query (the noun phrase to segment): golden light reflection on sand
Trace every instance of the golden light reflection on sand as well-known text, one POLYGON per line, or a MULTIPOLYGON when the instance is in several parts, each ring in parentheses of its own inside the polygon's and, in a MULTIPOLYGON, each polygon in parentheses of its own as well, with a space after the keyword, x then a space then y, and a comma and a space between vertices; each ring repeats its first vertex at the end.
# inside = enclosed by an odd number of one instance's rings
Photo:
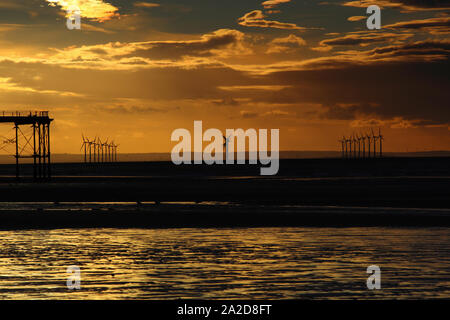
POLYGON ((7 299, 129 299, 223 298, 262 299, 323 298, 341 299, 346 298, 450 298, 450 257, 449 253, 450 233, 448 229, 410 229, 364 228, 337 229, 321 228, 264 228, 260 229, 211 229, 129 230, 95 229, 39 231, 1 231, 0 236, 3 245, 0 249, 0 298, 7 299), (378 264, 382 270, 382 291, 369 291, 366 287, 366 267, 372 264, 378 264), (78 265, 81 269, 81 290, 69 291, 66 286, 66 268, 70 265, 78 265))

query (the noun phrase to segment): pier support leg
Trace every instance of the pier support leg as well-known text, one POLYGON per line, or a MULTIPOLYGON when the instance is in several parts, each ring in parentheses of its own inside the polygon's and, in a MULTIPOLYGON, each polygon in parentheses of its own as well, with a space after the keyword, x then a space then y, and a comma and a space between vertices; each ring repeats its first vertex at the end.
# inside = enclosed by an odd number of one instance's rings
POLYGON ((38 122, 38 142, 39 140, 38 147, 38 177, 39 179, 42 178, 42 137, 41 130, 41 126, 38 122))
POLYGON ((19 124, 15 123, 15 142, 16 152, 15 156, 16 160, 16 179, 19 180, 19 157, 18 132, 18 125, 19 124))
POLYGON ((50 123, 48 123, 47 126, 47 131, 46 129, 47 135, 47 167, 48 165, 47 172, 47 178, 50 179, 51 177, 51 162, 50 145, 50 123))
POLYGON ((37 158, 36 145, 36 123, 33 123, 33 178, 35 182, 37 179, 36 156, 37 158))

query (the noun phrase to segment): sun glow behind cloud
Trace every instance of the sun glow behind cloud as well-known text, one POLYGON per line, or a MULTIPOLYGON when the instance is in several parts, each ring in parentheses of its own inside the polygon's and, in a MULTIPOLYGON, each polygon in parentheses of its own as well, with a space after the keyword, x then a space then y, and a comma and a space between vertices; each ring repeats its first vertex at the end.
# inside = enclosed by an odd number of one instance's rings
POLYGON ((102 22, 108 20, 117 15, 118 8, 117 8, 110 4, 100 0, 46 0, 50 6, 59 6, 65 11, 79 9, 82 17, 102 22))

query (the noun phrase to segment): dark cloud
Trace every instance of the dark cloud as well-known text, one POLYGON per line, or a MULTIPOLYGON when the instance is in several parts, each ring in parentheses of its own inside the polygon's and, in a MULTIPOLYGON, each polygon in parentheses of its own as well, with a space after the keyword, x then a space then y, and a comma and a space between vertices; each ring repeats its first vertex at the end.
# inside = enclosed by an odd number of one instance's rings
POLYGON ((240 104, 237 100, 227 97, 229 98, 224 98, 217 100, 213 101, 213 103, 219 106, 238 106, 240 104))
POLYGON ((427 56, 431 59, 433 57, 437 58, 441 57, 443 59, 448 60, 450 52, 450 40, 429 40, 425 41, 420 41, 412 43, 405 44, 392 46, 382 47, 374 49, 366 54, 373 56, 378 56, 386 59, 394 57, 406 57, 411 56, 415 58, 420 58, 421 55, 426 60, 427 56))
POLYGON ((255 102, 263 102, 271 104, 287 104, 299 106, 310 103, 322 105, 323 109, 319 113, 322 118, 349 120, 367 117, 386 119, 399 117, 412 120, 422 120, 426 123, 445 124, 450 123, 450 109, 448 105, 450 98, 448 70, 450 70, 450 41, 445 40, 439 41, 435 40, 383 47, 363 52, 353 51, 343 55, 313 60, 304 64, 280 71, 275 71, 265 75, 264 79, 269 83, 290 85, 275 94, 260 92, 251 96, 237 96, 241 98, 250 98, 255 102))
POLYGON ((432 33, 438 34, 440 33, 444 34, 446 33, 450 33, 450 17, 437 17, 439 18, 434 18, 418 20, 405 21, 392 24, 382 27, 386 29, 403 30, 419 30, 426 31, 432 33))
POLYGON ((406 34, 384 33, 354 33, 356 34, 351 34, 341 37, 331 39, 327 39, 320 42, 321 46, 349 45, 367 45, 375 43, 380 43, 384 42, 393 41, 405 40, 413 35, 411 34, 406 34))
POLYGON ((101 55, 107 55, 108 52, 106 50, 99 48, 92 48, 94 49, 90 49, 89 51, 96 54, 101 55))
POLYGON ((450 0, 354 0, 350 1, 347 1, 342 4, 345 6, 366 8, 370 5, 378 5, 383 8, 396 8, 402 11, 410 12, 419 11, 426 11, 445 10, 450 9, 450 0))
POLYGON ((130 106, 116 105, 112 105, 107 107, 102 107, 102 111, 105 111, 110 113, 129 114, 140 114, 159 113, 164 113, 168 112, 168 108, 162 109, 149 106, 135 106, 137 105, 130 106))
POLYGON ((222 29, 209 34, 203 35, 200 40, 180 41, 153 41, 141 43, 137 45, 134 51, 126 55, 117 56, 117 58, 128 57, 144 57, 154 59, 179 59, 184 56, 193 56, 204 57, 213 55, 212 50, 222 50, 222 53, 226 53, 226 49, 233 50, 243 50, 243 46, 241 44, 244 38, 244 34, 236 30, 222 29))
POLYGON ((262 4, 265 9, 272 9, 281 4, 290 2, 292 0, 267 0, 262 3, 262 4))
POLYGON ((255 10, 246 14, 242 17, 238 19, 238 23, 243 26, 250 27, 270 28, 283 29, 305 30, 308 28, 300 27, 293 23, 287 23, 275 21, 265 20, 266 16, 262 12, 261 10, 255 10))
POLYGON ((402 4, 411 10, 430 9, 446 9, 450 8, 450 0, 391 0, 391 2, 398 3, 402 4))
POLYGON ((256 112, 244 110, 243 109, 240 113, 241 117, 245 119, 249 119, 258 117, 260 115, 256 112))

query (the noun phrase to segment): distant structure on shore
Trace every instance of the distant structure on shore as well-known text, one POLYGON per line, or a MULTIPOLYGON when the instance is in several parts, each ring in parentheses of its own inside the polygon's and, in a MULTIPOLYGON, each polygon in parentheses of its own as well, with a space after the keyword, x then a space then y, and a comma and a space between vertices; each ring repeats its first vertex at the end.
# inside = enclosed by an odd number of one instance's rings
POLYGON ((339 141, 341 145, 341 150, 342 158, 347 159, 356 159, 377 158, 381 158, 383 155, 382 147, 384 139, 383 135, 381 133, 380 127, 376 136, 372 128, 371 132, 367 134, 353 134, 348 137, 343 136, 339 141), (366 140, 367 142, 367 154, 366 151, 366 140))
POLYGON ((118 145, 114 141, 108 142, 109 138, 102 142, 99 137, 95 137, 94 140, 91 140, 82 134, 82 145, 80 150, 84 150, 84 163, 98 163, 117 162, 117 151, 118 145))

